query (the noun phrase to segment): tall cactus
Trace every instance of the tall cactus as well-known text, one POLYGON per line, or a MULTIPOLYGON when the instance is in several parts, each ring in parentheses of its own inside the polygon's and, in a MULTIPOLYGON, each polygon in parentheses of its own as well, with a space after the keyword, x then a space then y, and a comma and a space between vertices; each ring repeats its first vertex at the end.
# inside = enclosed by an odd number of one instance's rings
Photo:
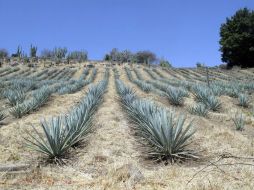
POLYGON ((31 43, 30 50, 30 56, 31 58, 35 58, 37 53, 37 47, 32 45, 31 43))
POLYGON ((20 46, 18 46, 16 54, 17 57, 21 58, 22 56, 22 47, 20 46))

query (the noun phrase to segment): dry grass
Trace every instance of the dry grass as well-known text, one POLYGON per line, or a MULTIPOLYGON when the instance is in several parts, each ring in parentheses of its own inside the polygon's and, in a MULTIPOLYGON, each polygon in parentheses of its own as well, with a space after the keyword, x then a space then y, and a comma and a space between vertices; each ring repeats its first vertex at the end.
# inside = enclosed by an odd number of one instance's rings
MULTIPOLYGON (((249 163, 254 164, 253 160, 230 158, 221 158, 222 153, 230 153, 235 156, 250 157, 254 157, 253 137, 249 136, 251 131, 253 135, 253 123, 248 124, 247 128, 248 134, 235 131, 229 114, 238 108, 229 97, 221 97, 221 101, 226 104, 222 112, 214 114, 208 119, 187 114, 188 121, 195 119, 195 125, 197 131, 194 137, 194 145, 196 149, 202 150, 201 154, 204 158, 202 162, 194 163, 187 163, 180 165, 171 165, 165 166, 161 163, 155 163, 144 159, 138 149, 129 127, 130 123, 127 120, 116 98, 117 96, 114 82, 112 70, 107 92, 104 96, 104 102, 99 108, 95 116, 94 123, 95 130, 90 136, 86 144, 82 147, 78 148, 71 153, 73 156, 66 166, 59 166, 40 163, 41 159, 39 154, 30 151, 25 148, 22 136, 23 129, 29 127, 30 124, 38 124, 40 118, 65 113, 83 97, 87 86, 81 91, 74 94, 62 95, 63 96, 54 95, 48 103, 38 111, 30 114, 21 119, 14 119, 0 129, 0 162, 2 165, 8 163, 27 163, 32 165, 26 172, 6 173, 0 173, 0 189, 253 189, 254 183, 254 167, 250 165, 234 164, 235 163, 249 163)), ((129 82, 123 68, 119 66, 120 78, 127 84, 135 88, 138 96, 153 100, 158 104, 165 107, 172 108, 172 106, 164 99, 152 93, 147 94, 143 92, 135 85, 129 82)), ((100 67, 96 82, 102 79, 104 68, 100 67)), ((176 109, 177 113, 183 112, 187 115, 186 106, 176 109)), ((185 105, 193 104, 193 98, 188 98, 185 105)), ((142 73, 145 79, 150 78, 143 71, 142 73)), ((78 71, 75 75, 76 78, 82 72, 78 71)), ((168 75, 163 70, 163 75, 168 75)))

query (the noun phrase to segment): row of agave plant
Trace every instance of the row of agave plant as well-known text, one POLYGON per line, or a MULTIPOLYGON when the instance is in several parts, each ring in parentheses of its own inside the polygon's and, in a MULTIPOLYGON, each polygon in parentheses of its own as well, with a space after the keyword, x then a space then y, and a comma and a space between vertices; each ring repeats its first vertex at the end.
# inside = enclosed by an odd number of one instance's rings
MULTIPOLYGON (((52 94, 56 92, 63 94, 66 93, 72 93, 78 90, 76 89, 74 91, 74 85, 76 85, 76 80, 58 82, 58 83, 54 80, 48 80, 40 82, 41 87, 39 88, 38 84, 29 79, 25 79, 23 80, 18 80, 12 81, 12 85, 10 85, 10 89, 5 91, 3 95, 8 101, 9 106, 12 107, 9 112, 10 112, 10 114, 17 118, 20 118, 26 114, 36 110, 47 102, 52 94), (62 89, 67 89, 71 89, 72 90, 64 91, 59 91, 62 89), (30 94, 27 93, 30 92, 30 94)), ((85 82, 80 86, 82 87, 87 84, 91 83, 96 75, 96 72, 94 72, 91 78, 91 80, 85 82)), ((80 88, 77 89, 79 90, 80 88)))
POLYGON ((27 132, 28 136, 25 138, 29 148, 45 155, 47 159, 55 161, 62 164, 65 157, 66 159, 71 148, 76 147, 86 140, 88 136, 92 131, 92 121, 96 110, 103 100, 103 95, 106 90, 109 78, 109 70, 107 69, 105 73, 104 78, 102 81, 95 85, 90 86, 85 96, 80 103, 73 108, 65 115, 60 115, 49 120, 42 120, 40 126, 43 131, 41 134, 37 128, 33 126, 33 132, 27 132))
POLYGON ((0 77, 3 77, 12 73, 16 72, 20 70, 20 68, 16 67, 14 68, 7 68, 9 69, 5 68, 7 69, 3 68, 0 73, 0 77))
MULTIPOLYGON (((31 76, 23 77, 25 76, 19 75, 14 77, 2 78, 0 80, 0 99, 5 98, 6 95, 9 91, 13 89, 15 90, 16 89, 20 90, 21 89, 25 92, 26 92, 37 89, 43 86, 44 85, 51 85, 51 84, 59 82, 58 80, 45 80, 45 78, 42 80, 39 79, 40 76, 44 74, 46 70, 44 70, 41 72, 36 73, 31 76)), ((70 77, 68 76, 75 71, 72 70, 66 69, 68 77, 70 77)), ((65 73, 62 73, 61 76, 62 76, 63 80, 67 80, 65 73)))
POLYGON ((5 68, 0 68, 0 74, 4 73, 12 69, 10 68, 12 67, 3 67, 5 68))
MULTIPOLYGON (((201 84, 197 85, 190 85, 189 90, 186 86, 182 87, 181 86, 175 87, 159 80, 151 80, 149 81, 145 81, 153 85, 153 87, 158 89, 162 91, 161 95, 167 97, 169 101, 172 105, 179 106, 183 105, 184 101, 184 98, 189 96, 188 90, 192 93, 197 103, 196 105, 187 107, 187 110, 192 114, 204 117, 208 117, 209 111, 217 112, 220 111, 222 107, 222 102, 221 104, 220 100, 216 97, 221 95, 220 93, 216 93, 216 88, 209 89, 205 86, 201 84)), ((242 113, 237 112, 232 118, 233 121, 237 130, 243 130, 246 122, 246 119, 242 113)), ((244 94, 240 94, 238 97, 239 106, 245 107, 245 108, 250 106, 250 101, 248 97, 244 94)), ((150 76, 154 79, 154 78, 159 79, 149 69, 148 71, 150 76)), ((142 74, 135 69, 134 69, 137 76, 142 74)), ((138 76, 141 77, 143 76, 138 76)))
MULTIPOLYGON (((50 86, 43 86, 43 87, 39 89, 32 93, 32 97, 28 99, 26 99, 26 97, 22 91, 17 91, 17 93, 13 95, 12 99, 15 104, 11 109, 10 107, 9 113, 14 116, 14 117, 19 118, 23 117, 24 115, 36 110, 47 102, 49 99, 54 90, 55 89, 48 87, 50 86)), ((11 97, 10 95, 9 99, 11 97)))
MULTIPOLYGON (((184 99, 185 97, 189 97, 189 94, 187 89, 183 87, 178 87, 171 85, 170 84, 161 82, 158 78, 151 70, 147 69, 145 69, 147 72, 154 80, 150 80, 146 82, 148 82, 154 86, 156 88, 163 92, 163 94, 162 95, 168 99, 170 103, 171 104, 175 106, 183 106, 184 104, 184 99)), ((189 112, 193 114, 206 117, 208 114, 208 108, 202 104, 199 104, 188 108, 189 112)))
POLYGON ((73 83, 69 85, 65 86, 64 86, 58 90, 58 92, 59 94, 74 93, 78 91, 85 86, 93 82, 97 74, 97 68, 94 68, 91 75, 88 79, 84 79, 88 76, 89 72, 89 70, 85 69, 83 74, 81 76, 79 80, 73 80, 73 83))
MULTIPOLYGON (((232 97, 238 98, 238 105, 242 107, 246 108, 250 107, 251 102, 246 92, 248 90, 252 91, 253 89, 252 84, 248 83, 247 85, 240 84, 237 86, 231 85, 230 88, 228 84, 215 82, 209 88, 201 83, 195 84, 191 84, 189 81, 187 86, 186 84, 184 87, 178 87, 178 90, 175 89, 173 93, 175 95, 169 95, 170 93, 166 93, 170 101, 174 105, 181 105, 182 101, 182 97, 187 97, 187 92, 186 96, 182 95, 185 90, 185 93, 188 89, 193 95, 197 103, 197 104, 191 107, 188 107, 188 111, 193 114, 198 115, 204 117, 208 117, 209 111, 218 112, 222 108, 222 104, 217 97, 223 95, 223 94, 228 95, 232 97), (181 93, 176 93, 182 88, 181 93), (245 93, 239 93, 239 89, 241 92, 245 91, 245 93)), ((236 130, 243 130, 246 123, 246 119, 243 113, 238 111, 232 118, 233 122, 235 126, 236 130)), ((152 78, 158 80, 149 81, 154 87, 158 88, 163 91, 167 91, 168 87, 168 83, 161 84, 162 82, 155 74, 151 72, 151 70, 146 69, 146 70, 152 78)), ((175 82, 172 84, 177 86, 175 82)), ((254 114, 254 107, 252 111, 254 114)), ((159 74, 158 70, 156 73, 159 74)), ((159 76, 162 77, 162 75, 159 76)))
POLYGON ((211 83, 209 87, 207 86, 202 82, 197 82, 183 81, 178 79, 170 80, 165 77, 166 76, 160 75, 158 77, 158 73, 160 73, 157 69, 152 70, 145 68, 147 69, 144 69, 153 79, 158 80, 162 82, 167 83, 174 86, 183 86, 188 89, 190 89, 193 87, 191 86, 200 85, 207 88, 208 88, 212 90, 214 94, 219 96, 222 95, 227 95, 231 97, 239 97, 237 96, 241 93, 252 92, 254 89, 254 84, 252 83, 248 83, 232 81, 232 82, 215 81, 211 83), (156 70, 156 74, 154 71, 156 70))
POLYGON ((247 94, 248 91, 253 91, 254 87, 253 84, 245 84, 247 85, 241 84, 241 83, 237 85, 235 84, 228 84, 220 82, 221 83, 217 82, 212 83, 210 87, 208 87, 202 83, 197 83, 185 82, 185 86, 184 83, 176 80, 172 81, 168 79, 162 78, 157 77, 151 70, 147 69, 145 69, 153 79, 156 79, 156 81, 164 82, 165 83, 174 86, 182 86, 186 89, 187 89, 193 93, 198 103, 202 103, 208 108, 213 111, 218 111, 221 107, 221 103, 215 96, 228 95, 232 97, 238 98, 238 102, 239 106, 245 107, 249 107, 250 105, 250 99, 247 94))
POLYGON ((9 80, 15 78, 27 77, 28 76, 32 74, 33 72, 33 70, 29 69, 22 69, 22 70, 19 68, 14 69, 17 71, 13 72, 12 72, 7 75, 6 75, 2 77, 1 76, 1 81, 4 81, 9 80))
MULTIPOLYGON (((182 106, 184 103, 184 99, 185 97, 189 97, 189 94, 186 88, 182 87, 177 87, 167 84, 161 82, 157 80, 147 80, 149 81, 145 81, 154 87, 152 88, 155 88, 161 91, 161 93, 160 94, 168 99, 171 104, 175 106, 182 106)), ((137 69, 134 69, 135 73, 140 75, 142 74, 138 72, 137 69)), ((156 78, 155 76, 152 78, 156 78)), ((153 75, 152 73, 149 74, 153 75)))
POLYGON ((127 76, 130 81, 134 83, 142 90, 147 93, 151 92, 153 89, 152 85, 149 84, 143 80, 142 80, 138 78, 139 79, 134 79, 132 75, 131 70, 127 67, 125 67, 125 69, 127 76))
MULTIPOLYGON (((42 75, 46 73, 45 72, 39 72, 38 75, 36 74, 32 76, 22 77, 24 76, 18 76, 9 78, 6 80, 2 78, 0 79, 1 83, 2 92, 6 91, 9 89, 15 88, 18 86, 22 87, 22 88, 25 92, 31 90, 33 90, 39 88, 44 85, 49 85, 63 81, 67 81, 69 80, 69 76, 75 72, 75 70, 72 70, 66 69, 64 73, 63 71, 56 79, 50 79, 45 80, 45 78, 41 79, 40 78, 42 73, 42 75)), ((47 72, 46 75, 48 76, 47 72)))
POLYGON ((134 134, 141 146, 142 150, 148 158, 154 159, 158 161, 165 161, 165 164, 170 163, 185 161, 191 159, 198 159, 199 157, 197 152, 189 148, 190 146, 191 139, 195 131, 193 129, 192 122, 188 123, 185 127, 186 120, 184 116, 178 116, 172 111, 168 111, 165 109, 156 105, 152 102, 144 99, 140 99, 131 88, 127 86, 119 79, 115 77, 116 88, 119 95, 121 105, 123 109, 126 113, 129 119, 133 122, 134 126, 131 128, 134 130, 134 134))

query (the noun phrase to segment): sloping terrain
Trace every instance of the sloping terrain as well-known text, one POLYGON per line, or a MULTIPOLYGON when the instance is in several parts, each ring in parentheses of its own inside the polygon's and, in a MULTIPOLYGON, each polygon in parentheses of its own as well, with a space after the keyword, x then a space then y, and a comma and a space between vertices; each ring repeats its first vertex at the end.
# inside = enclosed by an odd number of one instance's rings
MULTIPOLYGON (((192 88, 197 84, 206 88, 206 71, 201 69, 157 69, 126 65, 134 80, 130 80, 124 66, 118 66, 110 67, 109 82, 101 104, 98 108, 93 118, 93 130, 84 143, 79 147, 71 149, 69 158, 64 165, 59 165, 45 162, 45 157, 40 154, 29 149, 25 145, 25 130, 31 131, 31 124, 39 128, 41 119, 64 114, 81 101, 92 84, 96 84, 103 79, 105 67, 96 63, 97 72, 95 79, 75 92, 62 94, 57 91, 52 94, 47 102, 38 109, 19 118, 14 117, 8 113, 7 98, 0 99, 0 108, 5 110, 8 115, 0 129, 0 189, 7 189, 252 189, 254 185, 254 144, 253 140, 254 133, 253 92, 254 88, 250 85, 246 91, 250 100, 249 107, 239 106, 238 98, 224 93, 215 97, 222 103, 219 111, 208 111, 208 117, 202 117, 189 112, 189 108, 197 104, 192 88), (201 159, 197 161, 189 161, 181 163, 169 164, 148 159, 143 154, 131 128, 134 124, 129 120, 124 109, 122 109, 115 83, 114 69, 118 70, 120 80, 126 85, 134 89, 138 97, 151 101, 169 111, 173 109, 177 116, 182 114, 186 115, 186 124, 192 121, 196 132, 192 138, 191 148, 198 151, 201 159), (184 98, 183 106, 174 106, 165 95, 166 91, 162 90, 165 85, 187 90, 189 96, 184 98), (244 114, 245 120, 244 130, 237 130, 232 119, 238 111, 244 114), (17 171, 1 171, 1 166, 28 164, 28 169, 17 171), (142 90, 141 84, 145 83, 152 85, 152 90, 146 91, 142 90), (185 87, 185 85, 194 85, 190 88, 185 87), (141 80, 141 83, 135 82, 135 80, 141 80)), ((227 85, 232 82, 250 84, 254 85, 254 75, 252 70, 231 71, 211 70, 211 82, 215 81, 227 85)), ((13 73, 8 70, 1 73, 0 79, 10 76, 20 76, 25 77, 35 74, 27 69, 21 68, 13 73)), ((70 72, 56 67, 53 73, 44 77, 49 78, 59 78, 54 84, 62 83, 61 74, 66 75, 70 72)), ((75 73, 71 73, 67 81, 74 79, 78 80, 82 75, 84 67, 77 67, 75 73)), ((92 75, 92 68, 86 78, 92 75)), ((238 94, 245 93, 238 90, 238 94)), ((40 68, 36 72, 42 72, 40 68)), ((38 74, 38 80, 42 77, 38 74)), ((29 91, 26 97, 30 97, 29 91)), ((226 86, 224 90, 231 87, 226 86)))

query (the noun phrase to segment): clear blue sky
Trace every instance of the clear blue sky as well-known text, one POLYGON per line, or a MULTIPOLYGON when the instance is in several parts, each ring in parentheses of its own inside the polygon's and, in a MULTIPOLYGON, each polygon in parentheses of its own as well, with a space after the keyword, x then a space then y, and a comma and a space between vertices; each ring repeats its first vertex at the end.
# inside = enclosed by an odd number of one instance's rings
POLYGON ((27 53, 31 43, 37 45, 40 51, 44 48, 53 48, 56 46, 64 46, 71 50, 76 50, 83 49, 87 50, 91 59, 102 59, 104 54, 115 47, 121 50, 128 49, 133 51, 142 50, 150 50, 156 53, 160 57, 164 56, 167 59, 176 67, 194 66, 197 61, 204 62, 209 66, 220 64, 219 39, 219 30, 221 23, 225 22, 226 17, 233 15, 237 9, 247 7, 254 10, 254 0, 156 0, 0 0, 0 16, 1 20, 0 35, 0 48, 5 48, 11 53, 15 52, 18 45, 21 45, 27 53))

